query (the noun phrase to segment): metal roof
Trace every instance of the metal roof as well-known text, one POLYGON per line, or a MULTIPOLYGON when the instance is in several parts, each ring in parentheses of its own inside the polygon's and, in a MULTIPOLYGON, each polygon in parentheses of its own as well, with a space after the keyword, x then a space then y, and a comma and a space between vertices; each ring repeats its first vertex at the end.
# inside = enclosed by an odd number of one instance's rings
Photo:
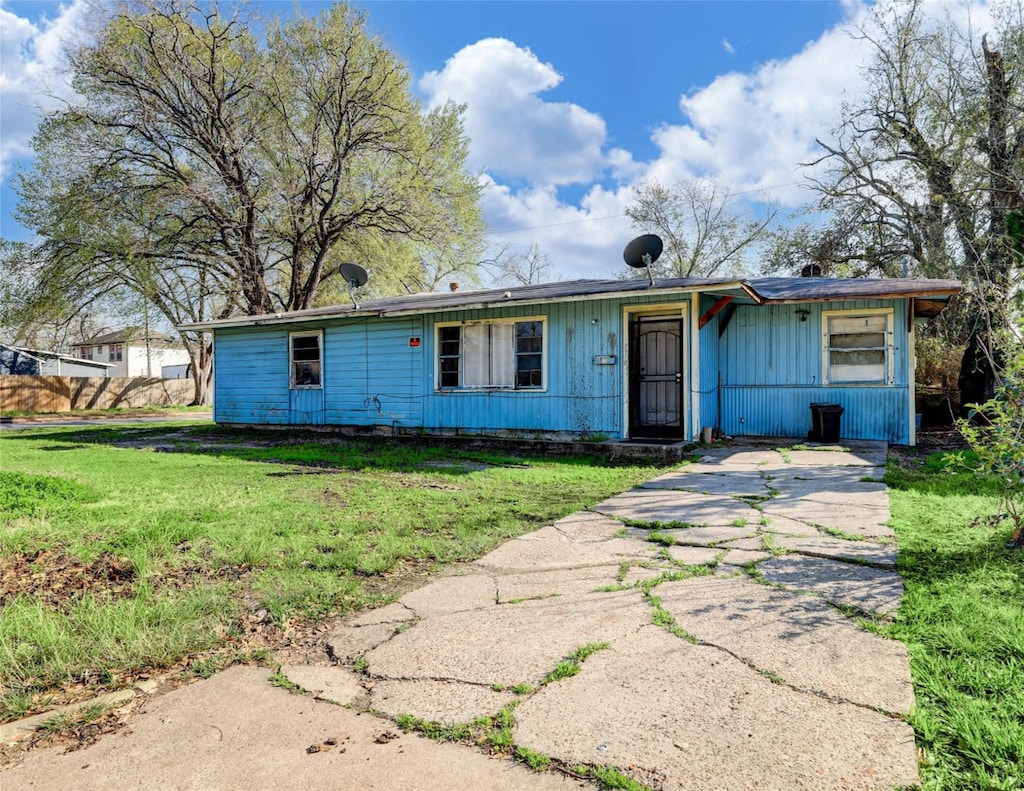
POLYGON ((248 326, 299 323, 338 318, 365 316, 388 316, 499 307, 511 304, 527 305, 559 301, 613 298, 628 293, 652 293, 667 294, 700 291, 745 294, 758 304, 769 302, 803 302, 863 298, 907 298, 918 295, 944 301, 961 290, 959 282, 946 280, 904 280, 803 278, 658 278, 652 286, 646 278, 628 280, 577 280, 506 288, 415 294, 363 301, 355 305, 343 305, 255 316, 245 316, 179 325, 182 330, 207 330, 248 326))
POLYGON ((68 354, 16 346, 0 342, 0 345, 11 350, 25 355, 40 362, 44 359, 56 359, 78 364, 100 368, 110 368, 117 367, 112 363, 108 363, 79 358, 68 354))

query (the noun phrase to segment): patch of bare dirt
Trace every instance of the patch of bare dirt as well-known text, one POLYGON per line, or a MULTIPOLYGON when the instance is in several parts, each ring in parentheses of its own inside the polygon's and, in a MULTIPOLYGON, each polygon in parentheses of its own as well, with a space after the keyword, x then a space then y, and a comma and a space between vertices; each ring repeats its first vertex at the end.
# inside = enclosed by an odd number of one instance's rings
POLYGON ((135 569, 129 561, 108 553, 102 554, 90 563, 70 556, 63 550, 41 549, 34 551, 0 556, 0 607, 20 596, 26 596, 58 609, 64 608, 72 601, 87 593, 108 598, 121 598, 133 595, 133 586, 136 575, 135 569))
POLYGON ((889 455, 895 458, 905 466, 914 467, 920 467, 930 455, 937 452, 965 450, 970 447, 957 429, 951 426, 938 427, 923 429, 917 433, 917 445, 913 447, 905 446, 889 446, 889 455))

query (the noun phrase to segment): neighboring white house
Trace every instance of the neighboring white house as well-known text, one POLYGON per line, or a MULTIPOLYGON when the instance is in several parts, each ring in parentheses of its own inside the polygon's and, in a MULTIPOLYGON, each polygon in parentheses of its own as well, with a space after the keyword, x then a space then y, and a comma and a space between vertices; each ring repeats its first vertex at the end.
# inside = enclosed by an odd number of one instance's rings
POLYGON ((110 371, 111 377, 162 377, 162 369, 166 366, 188 365, 189 355, 177 339, 163 333, 150 331, 148 335, 141 329, 125 329, 72 343, 72 354, 79 359, 110 363, 114 366, 110 371))

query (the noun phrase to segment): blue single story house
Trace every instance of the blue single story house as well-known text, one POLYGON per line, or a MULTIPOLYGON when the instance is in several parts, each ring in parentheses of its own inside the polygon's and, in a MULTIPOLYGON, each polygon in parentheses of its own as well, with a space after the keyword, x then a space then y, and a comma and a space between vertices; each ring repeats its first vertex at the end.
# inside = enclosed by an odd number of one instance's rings
POLYGON ((915 444, 915 323, 938 314, 961 286, 954 280, 804 278, 581 280, 511 288, 408 295, 348 305, 184 325, 181 329, 213 331, 215 346, 215 420, 221 424, 361 427, 396 434, 428 433, 534 437, 545 436, 696 440, 706 426, 732 436, 808 437, 812 402, 842 406, 841 437, 915 444))

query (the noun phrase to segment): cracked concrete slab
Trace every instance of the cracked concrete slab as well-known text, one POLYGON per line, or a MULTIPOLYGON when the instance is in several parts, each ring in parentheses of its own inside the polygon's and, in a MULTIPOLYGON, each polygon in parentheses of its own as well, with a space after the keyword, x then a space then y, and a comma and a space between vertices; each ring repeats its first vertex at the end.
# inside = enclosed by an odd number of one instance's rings
POLYGON ((792 590, 811 592, 834 604, 851 606, 864 611, 885 615, 894 614, 901 604, 904 588, 902 579, 897 573, 858 564, 800 555, 786 555, 759 564, 759 570, 769 582, 780 584, 792 590))
POLYGON ((836 503, 824 503, 807 500, 777 501, 767 501, 763 506, 764 513, 773 521, 780 517, 790 519, 810 525, 868 538, 895 538, 895 532, 885 524, 891 516, 888 507, 864 507, 848 508, 836 503))
MULTIPOLYGON (((482 572, 500 572, 572 569, 588 566, 600 566, 620 563, 630 559, 648 557, 649 546, 638 538, 615 537, 597 541, 592 540, 578 541, 555 527, 549 526, 505 544, 474 562, 473 567, 482 572)), ((625 527, 618 522, 616 530, 621 532, 625 527)))
POLYGON ((722 558, 720 563, 725 565, 740 566, 746 565, 752 563, 758 563, 771 557, 771 552, 757 550, 729 549, 722 558))
POLYGON ((477 791, 482 788, 563 791, 580 788, 582 784, 553 774, 537 774, 509 760, 495 760, 470 747, 433 741, 413 734, 403 734, 389 721, 276 688, 267 683, 268 669, 238 666, 149 701, 144 712, 133 718, 130 729, 108 735, 93 745, 71 752, 56 748, 28 752, 20 766, 0 772, 0 784, 6 789, 102 789, 106 791, 136 791, 140 789, 247 791, 254 789, 297 791, 313 788, 375 789, 379 791, 477 791))
POLYGON ((759 529, 758 524, 749 524, 744 526, 697 527, 677 529, 659 530, 658 532, 670 537, 679 544, 688 545, 710 546, 752 537, 758 535, 759 529))
POLYGON ((493 577, 484 575, 467 575, 442 578, 402 596, 397 603, 413 612, 416 617, 430 617, 448 613, 479 608, 496 602, 497 586, 493 577))
MULTIPOLYGON (((824 483, 820 480, 809 479, 793 476, 780 476, 768 482, 768 486, 778 491, 776 498, 795 499, 805 498, 809 499, 836 498, 851 495, 855 498, 880 495, 888 502, 887 489, 884 483, 837 479, 824 483)), ((821 500, 825 501, 842 501, 840 500, 821 500)))
POLYGON ((567 596, 494 606, 477 610, 444 615, 416 625, 366 654, 370 674, 376 678, 458 681, 489 686, 495 684, 509 686, 521 683, 537 684, 554 666, 577 648, 595 642, 612 641, 650 621, 650 609, 638 592, 627 592, 567 596))
POLYGON ((795 688, 897 714, 907 714, 914 702, 907 650, 901 643, 883 638, 866 631, 821 600, 765 586, 747 578, 702 578, 665 584, 659 586, 657 596, 679 626, 702 641, 725 650, 760 671, 768 671, 795 688))
POLYGON ((643 783, 670 791, 716 791, 720 789, 759 791, 880 791, 918 783, 915 739, 909 724, 854 704, 833 702, 774 683, 720 649, 689 644, 650 625, 629 638, 589 657, 579 675, 549 686, 516 708, 515 742, 568 763, 608 764, 643 783))
POLYGON ((692 472, 685 467, 680 470, 671 472, 653 479, 642 484, 641 488, 650 489, 668 489, 681 490, 704 494, 741 495, 760 497, 768 497, 768 485, 759 473, 738 471, 726 472, 719 471, 712 473, 692 472))
POLYGON ((543 571, 503 575, 495 578, 500 603, 506 603, 518 600, 541 597, 588 593, 616 583, 620 565, 585 567, 581 569, 569 570, 543 571))
POLYGON ((371 624, 364 626, 352 626, 344 624, 332 631, 326 638, 326 646, 330 655, 339 661, 353 661, 394 636, 402 624, 392 622, 381 624, 371 624))
POLYGON ((880 447, 870 449, 848 450, 786 450, 785 454, 788 464, 805 467, 884 467, 886 461, 887 449, 884 443, 880 443, 880 447))
POLYGON ((448 725, 471 722, 477 718, 494 715, 516 697, 510 692, 500 692, 484 686, 455 682, 433 681, 396 681, 385 680, 373 682, 370 692, 370 706, 374 711, 393 718, 406 714, 426 720, 448 725))
POLYGON ((728 525, 739 520, 756 523, 761 515, 748 504, 727 496, 698 494, 690 492, 643 489, 633 489, 592 506, 593 511, 633 522, 650 523, 670 523, 675 522, 697 526, 715 526, 728 525))
POLYGON ((812 538, 800 538, 784 536, 774 538, 774 543, 781 548, 804 555, 832 558, 838 560, 844 559, 862 562, 882 567, 895 568, 898 553, 894 546, 865 541, 853 541, 830 537, 812 538))
POLYGON ((383 624, 393 624, 397 625, 415 619, 416 614, 408 608, 396 602, 376 609, 367 611, 348 620, 347 625, 355 627, 360 627, 383 624))
POLYGON ((722 550, 710 548, 674 545, 666 548, 668 553, 675 562, 687 565, 705 565, 715 562, 722 554, 722 550))
POLYGON ((363 687, 359 677, 348 669, 335 666, 307 665, 283 665, 279 671, 291 682, 317 698, 341 705, 349 705, 366 696, 367 692, 363 687))

